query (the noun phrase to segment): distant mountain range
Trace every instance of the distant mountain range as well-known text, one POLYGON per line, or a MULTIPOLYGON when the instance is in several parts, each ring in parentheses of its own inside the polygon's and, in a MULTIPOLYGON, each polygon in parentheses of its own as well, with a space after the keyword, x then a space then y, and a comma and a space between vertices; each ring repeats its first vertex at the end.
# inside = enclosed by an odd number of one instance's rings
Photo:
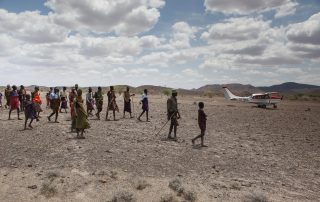
POLYGON ((320 89, 320 86, 305 84, 301 84, 292 82, 288 82, 279 85, 275 85, 268 87, 257 87, 260 89, 264 91, 273 92, 273 91, 280 92, 308 92, 320 89))
MULTIPOLYGON (((285 94, 310 93, 308 94, 313 93, 320 94, 320 86, 290 82, 288 82, 277 85, 258 87, 253 86, 248 84, 246 85, 236 83, 226 84, 218 84, 206 85, 199 88, 190 90, 186 89, 177 89, 181 95, 202 95, 210 93, 216 96, 222 96, 223 94, 222 88, 225 86, 228 87, 231 91, 240 96, 245 96, 253 94, 251 93, 274 92, 279 92, 285 94)), ((142 86, 134 87, 130 87, 132 92, 138 93, 142 93, 143 89, 147 89, 152 94, 160 94, 171 88, 167 87, 150 85, 144 85, 142 86)), ((119 85, 114 87, 117 92, 123 92, 126 87, 125 85, 119 85)), ((40 86, 40 90, 46 91, 50 88, 40 86)), ((30 90, 34 88, 34 85, 26 87, 30 90)), ((106 91, 110 88, 107 87, 103 87, 103 90, 106 91)), ((5 87, 0 87, 0 90, 3 91, 5 87)), ((85 87, 85 92, 88 87, 85 87)), ((93 87, 94 91, 96 87, 93 87)))
POLYGON ((277 85, 258 87, 257 87, 250 85, 236 84, 227 84, 219 85, 221 84, 206 85, 197 89, 193 90, 204 92, 206 92, 210 91, 215 93, 216 94, 222 94, 222 87, 226 86, 227 87, 233 92, 239 95, 244 96, 249 95, 253 93, 272 92, 278 92, 287 94, 302 93, 314 93, 312 92, 320 93, 320 86, 306 84, 302 84, 293 82, 288 82, 277 85))

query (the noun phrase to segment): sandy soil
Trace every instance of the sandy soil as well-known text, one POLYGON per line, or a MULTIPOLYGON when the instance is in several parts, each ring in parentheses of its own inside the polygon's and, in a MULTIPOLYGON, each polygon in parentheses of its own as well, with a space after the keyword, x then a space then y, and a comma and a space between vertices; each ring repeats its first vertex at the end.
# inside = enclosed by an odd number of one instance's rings
MULTIPOLYGON (((7 121, 8 111, 0 108, 0 201, 110 201, 120 193, 125 192, 137 201, 158 202, 163 197, 170 195, 178 201, 188 201, 187 194, 179 195, 167 185, 174 179, 181 181, 184 193, 193 193, 199 202, 220 201, 243 201, 253 194, 261 198, 265 197, 270 201, 320 201, 320 103, 282 101, 278 109, 260 109, 249 104, 225 101, 221 98, 201 98, 179 97, 179 106, 182 117, 178 131, 178 142, 166 141, 168 126, 157 136, 155 134, 166 121, 166 97, 150 96, 150 112, 151 122, 139 122, 135 119, 121 119, 117 121, 100 121, 90 118, 91 128, 87 131, 85 140, 77 140, 74 133, 70 133, 70 114, 60 114, 59 118, 60 124, 48 123, 46 116, 51 112, 45 109, 40 122, 34 124, 34 130, 22 131, 24 121, 18 121, 14 112, 12 121, 7 121), (208 128, 205 141, 209 148, 192 147, 190 139, 199 134, 197 123, 197 106, 194 101, 205 101, 205 111, 208 115, 208 128)), ((140 107, 135 97, 135 114, 140 113, 140 107)), ((123 109, 122 98, 118 97, 119 108, 123 109)), ((121 118, 123 113, 119 113, 116 117, 121 118)))

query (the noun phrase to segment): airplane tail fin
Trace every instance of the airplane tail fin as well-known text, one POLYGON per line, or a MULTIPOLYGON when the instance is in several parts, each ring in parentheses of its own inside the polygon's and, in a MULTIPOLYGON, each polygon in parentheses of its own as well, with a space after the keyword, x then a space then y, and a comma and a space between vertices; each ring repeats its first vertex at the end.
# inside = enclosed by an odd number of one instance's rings
POLYGON ((234 100, 238 98, 238 96, 236 96, 233 94, 231 92, 227 87, 223 87, 224 91, 224 95, 225 99, 230 100, 234 100))

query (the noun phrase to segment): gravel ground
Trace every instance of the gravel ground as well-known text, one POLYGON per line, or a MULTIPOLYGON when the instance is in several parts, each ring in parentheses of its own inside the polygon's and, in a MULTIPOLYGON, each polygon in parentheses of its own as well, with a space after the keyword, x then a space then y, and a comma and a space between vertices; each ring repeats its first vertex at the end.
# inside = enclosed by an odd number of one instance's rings
MULTIPOLYGON (((159 201, 163 198, 171 196, 178 201, 192 201, 190 195, 194 195, 197 201, 242 201, 254 198, 266 198, 270 201, 320 201, 320 103, 283 101, 277 109, 261 109, 249 104, 236 102, 228 102, 221 98, 178 97, 181 116, 177 142, 167 140, 168 125, 158 136, 154 135, 166 121, 166 97, 150 95, 150 122, 140 122, 134 119, 122 119, 122 113, 117 114, 118 121, 99 121, 90 116, 91 128, 85 134, 86 139, 82 140, 75 139, 75 134, 70 132, 70 114, 59 114, 59 124, 49 123, 45 117, 51 112, 46 108, 39 123, 35 122, 33 130, 22 131, 24 121, 18 121, 15 113, 13 113, 14 120, 8 121, 8 110, 0 109, 0 201, 111 201, 121 194, 134 201, 159 201), (197 124, 197 101, 203 101, 208 118, 205 142, 209 147, 192 146, 191 139, 200 133, 197 124), (184 192, 179 194, 168 186, 173 179, 181 181, 184 192), (136 185, 145 184, 141 191, 136 185)), ((135 115, 141 112, 136 98, 134 98, 135 115)), ((118 97, 118 106, 123 110, 122 97, 118 97)))

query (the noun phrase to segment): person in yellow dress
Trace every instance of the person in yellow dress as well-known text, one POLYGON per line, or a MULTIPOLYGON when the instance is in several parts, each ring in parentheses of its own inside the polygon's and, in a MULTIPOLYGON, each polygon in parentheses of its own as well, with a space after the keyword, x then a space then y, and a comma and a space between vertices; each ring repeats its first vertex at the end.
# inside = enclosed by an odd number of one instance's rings
POLYGON ((84 134, 85 129, 89 129, 90 127, 90 125, 88 121, 88 116, 84 107, 83 102, 84 102, 82 98, 82 91, 83 90, 79 89, 77 91, 77 96, 75 102, 75 109, 76 123, 75 125, 78 139, 85 139, 84 134))

